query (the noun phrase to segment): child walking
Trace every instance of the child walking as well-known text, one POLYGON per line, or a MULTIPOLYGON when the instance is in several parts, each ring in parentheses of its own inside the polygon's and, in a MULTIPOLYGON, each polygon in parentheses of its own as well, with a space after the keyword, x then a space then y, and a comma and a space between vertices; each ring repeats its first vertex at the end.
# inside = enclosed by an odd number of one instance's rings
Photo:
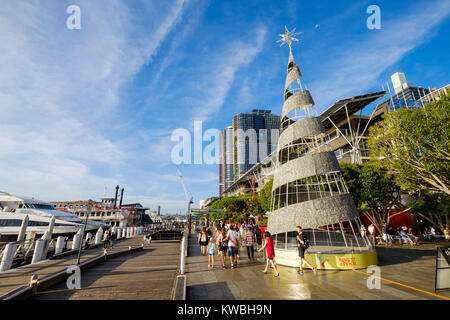
POLYGON ((210 238, 210 240, 208 246, 208 260, 209 262, 208 267, 214 269, 214 257, 216 248, 216 244, 213 238, 210 238))

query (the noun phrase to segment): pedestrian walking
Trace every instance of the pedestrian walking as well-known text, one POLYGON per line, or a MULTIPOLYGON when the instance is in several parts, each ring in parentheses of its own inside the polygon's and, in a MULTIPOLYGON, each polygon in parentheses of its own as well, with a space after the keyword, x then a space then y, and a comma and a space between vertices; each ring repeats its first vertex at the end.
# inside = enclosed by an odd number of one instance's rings
POLYGON ((298 233, 296 237, 298 242, 298 253, 300 262, 300 266, 298 272, 301 275, 303 275, 303 265, 304 263, 311 268, 315 276, 316 274, 316 268, 315 268, 305 259, 304 255, 306 251, 309 247, 309 242, 301 227, 297 225, 296 229, 298 233))
POLYGON ((225 228, 221 228, 219 227, 218 231, 219 231, 218 235, 216 239, 216 244, 219 251, 219 255, 222 262, 222 269, 225 269, 226 267, 226 258, 227 246, 227 242, 225 239, 226 237, 225 228))
POLYGON ((214 257, 216 249, 216 245, 213 238, 211 236, 208 246, 208 267, 214 269, 215 262, 214 261, 214 257))
POLYGON ((228 254, 230 261, 231 265, 231 269, 233 269, 236 265, 235 260, 236 252, 235 248, 236 248, 238 242, 237 237, 238 239, 238 235, 234 229, 234 225, 230 225, 230 227, 226 235, 225 241, 226 239, 228 242, 228 254))
POLYGON ((265 268, 262 272, 266 274, 269 266, 269 263, 273 269, 274 269, 276 273, 274 276, 278 278, 279 274, 276 264, 274 260, 275 256, 274 245, 273 238, 272 238, 270 233, 269 232, 265 232, 265 238, 264 245, 257 251, 261 251, 265 249, 266 249, 267 257, 268 257, 265 268))
POLYGON ((245 242, 248 258, 250 261, 254 261, 255 260, 254 255, 254 244, 256 241, 254 233, 253 233, 251 228, 248 228, 246 233, 245 236, 245 242))
POLYGON ((109 247, 110 243, 110 236, 109 231, 106 231, 104 237, 103 246, 106 251, 109 247))
POLYGON ((208 235, 206 232, 206 228, 204 227, 202 227, 201 232, 198 237, 198 242, 201 247, 201 255, 206 255, 208 243, 209 243, 208 239, 208 235))
POLYGON ((262 234, 261 229, 257 226, 255 226, 255 235, 258 248, 259 249, 261 248, 262 244, 262 234))
POLYGON ((390 229, 391 229, 389 225, 385 222, 383 225, 383 230, 385 238, 386 246, 388 246, 388 245, 392 246, 392 238, 390 234, 390 229))
POLYGON ((110 242, 111 248, 113 248, 115 244, 115 242, 117 238, 117 235, 114 231, 111 236, 110 242))
POLYGON ((242 241, 241 230, 240 228, 236 226, 236 229, 235 229, 237 237, 237 241, 235 249, 235 261, 237 266, 239 265, 239 261, 240 257, 239 254, 240 248, 242 241))

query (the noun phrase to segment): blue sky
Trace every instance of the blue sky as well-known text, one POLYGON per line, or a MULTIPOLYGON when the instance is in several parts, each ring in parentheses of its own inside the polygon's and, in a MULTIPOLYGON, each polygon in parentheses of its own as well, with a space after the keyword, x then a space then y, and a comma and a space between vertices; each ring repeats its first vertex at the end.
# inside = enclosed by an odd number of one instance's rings
MULTIPOLYGON (((116 183, 125 187, 125 201, 139 201, 154 210, 160 204, 164 212, 175 213, 187 210, 184 193, 170 156, 174 143, 170 139, 173 129, 184 128, 192 132, 194 120, 203 120, 203 131, 210 128, 222 129, 231 124, 232 116, 256 108, 270 109, 277 114, 281 113, 288 49, 276 43, 285 26, 301 31, 300 42, 294 44, 294 56, 302 71, 306 85, 313 95, 318 114, 336 100, 381 89, 393 72, 402 71, 413 84, 438 88, 449 83, 449 58, 450 2, 443 0, 419 1, 236 1, 170 0, 161 1, 91 0, 17 1, 5 0, 0 6, 0 190, 51 200, 99 199, 107 185, 110 196, 116 183), (81 8, 81 30, 66 29, 66 8, 73 3, 81 8), (376 3, 381 9, 381 30, 368 30, 366 7, 376 3)), ((180 165, 185 181, 196 202, 218 193, 218 165, 180 165)))

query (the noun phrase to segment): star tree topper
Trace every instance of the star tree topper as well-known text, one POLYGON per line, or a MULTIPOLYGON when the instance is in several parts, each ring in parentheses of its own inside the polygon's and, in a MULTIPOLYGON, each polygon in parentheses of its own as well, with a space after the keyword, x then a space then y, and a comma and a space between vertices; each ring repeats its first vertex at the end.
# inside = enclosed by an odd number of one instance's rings
POLYGON ((300 32, 295 33, 296 28, 295 28, 290 31, 288 30, 286 26, 285 27, 285 32, 284 34, 280 34, 281 38, 276 42, 281 42, 281 43, 280 47, 287 43, 290 49, 291 49, 291 45, 292 41, 300 41, 296 38, 295 37, 302 33, 300 32))

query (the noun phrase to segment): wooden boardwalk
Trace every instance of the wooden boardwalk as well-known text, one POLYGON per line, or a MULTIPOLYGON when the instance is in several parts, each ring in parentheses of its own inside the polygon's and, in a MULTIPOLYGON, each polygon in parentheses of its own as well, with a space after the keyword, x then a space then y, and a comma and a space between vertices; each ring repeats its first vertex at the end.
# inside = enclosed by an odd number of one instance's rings
MULTIPOLYGON (((44 277, 65 269, 69 266, 77 264, 77 253, 60 259, 50 260, 44 260, 38 263, 26 265, 18 268, 12 269, 6 272, 0 273, 0 296, 2 296, 16 288, 29 285, 31 276, 37 274, 40 279, 44 277)), ((86 251, 82 251, 80 262, 82 262, 99 255, 103 253, 103 247, 100 246, 86 251)), ((119 241, 113 250, 120 250, 129 246, 131 239, 125 239, 119 241)))
MULTIPOLYGON (((59 284, 45 291, 33 295, 33 299, 42 300, 127 300, 131 299, 138 300, 149 300, 172 299, 172 294, 180 261, 180 242, 152 242, 151 244, 145 243, 142 251, 115 258, 104 262, 83 272, 81 276, 81 290, 68 290, 65 283, 59 284)), ((141 245, 143 236, 138 236, 123 243, 127 245, 141 245)))
MULTIPOLYGON (((295 268, 279 266, 280 277, 273 277, 274 272, 271 268, 266 275, 262 273, 264 266, 263 260, 252 264, 248 261, 246 251, 241 249, 241 262, 239 268, 229 269, 230 263, 227 259, 227 269, 221 269, 221 262, 216 254, 216 270, 208 271, 208 257, 200 256, 200 250, 194 235, 190 240, 189 255, 186 268, 187 282, 187 296, 188 300, 220 299, 231 300, 237 299, 242 300, 260 299, 267 300, 306 300, 315 299, 322 300, 326 299, 339 300, 379 300, 383 299, 398 300, 441 300, 442 298, 434 295, 435 251, 434 247, 425 245, 414 248, 403 247, 399 248, 378 248, 381 271, 381 277, 398 283, 381 280, 381 289, 367 289, 367 275, 356 271, 325 271, 319 270, 315 277, 311 271, 306 269, 303 276, 298 275, 295 268)), ((438 293, 439 296, 450 298, 449 291, 438 293)))

